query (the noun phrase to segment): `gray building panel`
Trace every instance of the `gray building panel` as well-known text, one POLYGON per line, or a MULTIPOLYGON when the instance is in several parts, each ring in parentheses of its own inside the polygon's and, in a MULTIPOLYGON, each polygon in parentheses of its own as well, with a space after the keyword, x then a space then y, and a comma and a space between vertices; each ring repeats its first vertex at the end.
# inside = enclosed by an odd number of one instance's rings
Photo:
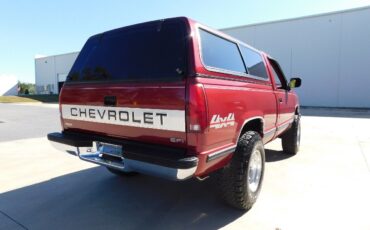
POLYGON ((279 61, 287 77, 293 77, 298 76, 302 78, 303 82, 302 88, 296 90, 300 97, 302 105, 311 106, 346 107, 363 107, 370 108, 370 74, 366 67, 370 61, 370 48, 368 44, 370 40, 370 7, 358 9, 288 20, 224 29, 223 31, 268 53, 279 61))
MULTIPOLYGON (((292 19, 222 29, 222 31, 246 43, 266 52, 279 61, 287 77, 301 77, 303 81, 302 87, 297 89, 302 105, 309 106, 342 107, 353 107, 370 108, 370 72, 367 67, 370 63, 370 6, 356 9, 292 19)), ((36 59, 36 85, 39 93, 58 93, 58 82, 63 80, 77 57, 78 53, 59 55, 36 59)))

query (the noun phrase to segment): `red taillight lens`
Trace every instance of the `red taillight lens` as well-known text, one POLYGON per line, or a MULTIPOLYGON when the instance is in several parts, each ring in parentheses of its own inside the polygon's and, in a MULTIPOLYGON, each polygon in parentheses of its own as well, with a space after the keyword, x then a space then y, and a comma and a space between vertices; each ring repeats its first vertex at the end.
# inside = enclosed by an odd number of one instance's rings
POLYGON ((190 84, 188 90, 189 88, 188 107, 188 111, 187 116, 188 114, 187 125, 187 130, 190 132, 197 132, 197 133, 205 131, 207 127, 207 108, 204 88, 202 84, 198 83, 196 84, 190 84))

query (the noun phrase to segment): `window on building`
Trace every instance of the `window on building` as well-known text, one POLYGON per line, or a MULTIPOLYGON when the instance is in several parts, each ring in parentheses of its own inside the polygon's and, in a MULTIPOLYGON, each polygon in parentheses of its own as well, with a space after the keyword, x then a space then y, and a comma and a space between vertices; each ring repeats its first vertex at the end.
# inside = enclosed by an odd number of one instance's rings
POLYGON ((233 42, 229 41, 218 36, 201 29, 199 30, 201 41, 201 45, 202 59, 204 64, 208 67, 212 67, 220 69, 238 72, 245 73, 246 71, 238 48, 237 44, 233 42))

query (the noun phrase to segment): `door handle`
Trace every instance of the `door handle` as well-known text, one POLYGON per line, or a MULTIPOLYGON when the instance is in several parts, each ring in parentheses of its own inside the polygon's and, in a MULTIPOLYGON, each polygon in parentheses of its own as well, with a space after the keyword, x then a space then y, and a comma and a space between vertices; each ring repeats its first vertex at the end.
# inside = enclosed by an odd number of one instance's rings
POLYGON ((278 99, 280 104, 281 103, 283 102, 283 99, 281 98, 278 99))

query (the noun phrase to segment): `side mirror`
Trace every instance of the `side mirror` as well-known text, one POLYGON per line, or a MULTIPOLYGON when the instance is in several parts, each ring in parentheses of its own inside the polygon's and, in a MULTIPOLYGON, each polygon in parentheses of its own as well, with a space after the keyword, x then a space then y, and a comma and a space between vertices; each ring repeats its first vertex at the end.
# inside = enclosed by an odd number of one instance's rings
POLYGON ((295 88, 297 88, 301 86, 301 82, 302 82, 300 78, 291 78, 288 85, 290 89, 295 88))

